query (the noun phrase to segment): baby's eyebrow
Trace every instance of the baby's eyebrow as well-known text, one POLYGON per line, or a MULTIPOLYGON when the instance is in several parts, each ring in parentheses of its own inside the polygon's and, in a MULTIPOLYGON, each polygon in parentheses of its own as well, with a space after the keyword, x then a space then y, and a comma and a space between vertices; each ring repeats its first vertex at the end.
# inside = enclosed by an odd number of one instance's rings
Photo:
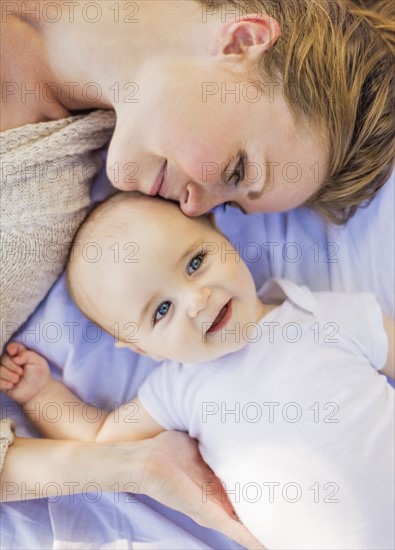
POLYGON ((142 325, 145 320, 147 313, 152 306, 155 300, 159 297, 155 294, 151 296, 143 308, 138 320, 138 325, 142 325))
POLYGON ((202 239, 196 239, 191 246, 188 246, 187 250, 182 254, 177 262, 177 266, 178 266, 184 262, 197 248, 197 247, 201 245, 202 241, 202 239))

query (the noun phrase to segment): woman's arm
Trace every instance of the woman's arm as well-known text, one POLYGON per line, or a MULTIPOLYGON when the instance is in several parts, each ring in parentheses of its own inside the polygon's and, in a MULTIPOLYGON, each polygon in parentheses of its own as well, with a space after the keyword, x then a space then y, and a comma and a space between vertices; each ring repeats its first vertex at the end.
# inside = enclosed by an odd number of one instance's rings
POLYGON ((113 490, 115 482, 127 481, 132 486, 136 487, 135 492, 140 492, 139 482, 140 478, 139 465, 139 459, 140 447, 136 444, 122 444, 114 445, 38 439, 30 439, 15 437, 14 443, 9 447, 1 476, 1 501, 27 500, 53 496, 78 494, 83 492, 85 487, 88 482, 96 483, 104 493, 113 490), (128 463, 124 462, 127 457, 128 463))
POLYGON ((176 510, 188 515, 200 525, 219 531, 247 548, 263 548, 261 544, 236 520, 230 504, 218 479, 203 461, 199 453, 196 440, 181 432, 165 432, 147 441, 114 443, 93 443, 15 438, 13 445, 9 448, 1 478, 1 500, 7 502, 45 497, 83 493, 88 483, 96 483, 102 492, 125 491, 143 493, 176 510))
POLYGON ((388 351, 387 360, 385 366, 379 371, 392 379, 395 379, 395 321, 385 316, 384 317, 384 327, 387 335, 388 341, 388 351))

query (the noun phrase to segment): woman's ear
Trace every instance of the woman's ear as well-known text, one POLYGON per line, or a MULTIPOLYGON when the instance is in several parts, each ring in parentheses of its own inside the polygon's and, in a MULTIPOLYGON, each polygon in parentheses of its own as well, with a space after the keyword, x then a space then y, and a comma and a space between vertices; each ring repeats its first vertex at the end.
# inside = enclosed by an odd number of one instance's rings
POLYGON ((238 21, 228 22, 220 27, 216 30, 213 42, 212 53, 218 57, 231 59, 235 60, 244 58, 246 55, 251 60, 255 60, 259 58, 261 54, 271 48, 275 43, 280 35, 280 27, 277 21, 268 15, 249 14, 241 17, 238 21))

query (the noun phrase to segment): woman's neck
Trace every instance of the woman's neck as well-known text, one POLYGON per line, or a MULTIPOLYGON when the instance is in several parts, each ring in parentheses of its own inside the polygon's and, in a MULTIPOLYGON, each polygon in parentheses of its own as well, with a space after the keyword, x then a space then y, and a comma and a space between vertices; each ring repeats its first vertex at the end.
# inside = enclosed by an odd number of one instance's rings
POLYGON ((45 61, 48 68, 48 84, 59 91, 57 95, 63 106, 71 111, 90 108, 113 108, 119 99, 119 92, 126 89, 133 94, 132 84, 138 84, 141 73, 149 67, 160 67, 161 59, 178 56, 197 55, 209 50, 211 28, 221 19, 221 14, 205 15, 199 2, 172 0, 161 1, 149 0, 130 2, 123 0, 112 2, 91 2, 87 0, 72 1, 58 0, 48 3, 18 0, 18 17, 36 29, 42 40, 42 47, 46 57, 45 61))

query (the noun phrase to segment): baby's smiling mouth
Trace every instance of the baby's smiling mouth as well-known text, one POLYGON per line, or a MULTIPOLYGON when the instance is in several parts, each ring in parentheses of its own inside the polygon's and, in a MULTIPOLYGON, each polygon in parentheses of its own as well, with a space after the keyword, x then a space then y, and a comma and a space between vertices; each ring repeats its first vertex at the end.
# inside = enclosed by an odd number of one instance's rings
POLYGON ((229 300, 221 309, 214 321, 207 331, 207 333, 214 333, 219 331, 229 320, 231 316, 232 312, 231 300, 229 300))

